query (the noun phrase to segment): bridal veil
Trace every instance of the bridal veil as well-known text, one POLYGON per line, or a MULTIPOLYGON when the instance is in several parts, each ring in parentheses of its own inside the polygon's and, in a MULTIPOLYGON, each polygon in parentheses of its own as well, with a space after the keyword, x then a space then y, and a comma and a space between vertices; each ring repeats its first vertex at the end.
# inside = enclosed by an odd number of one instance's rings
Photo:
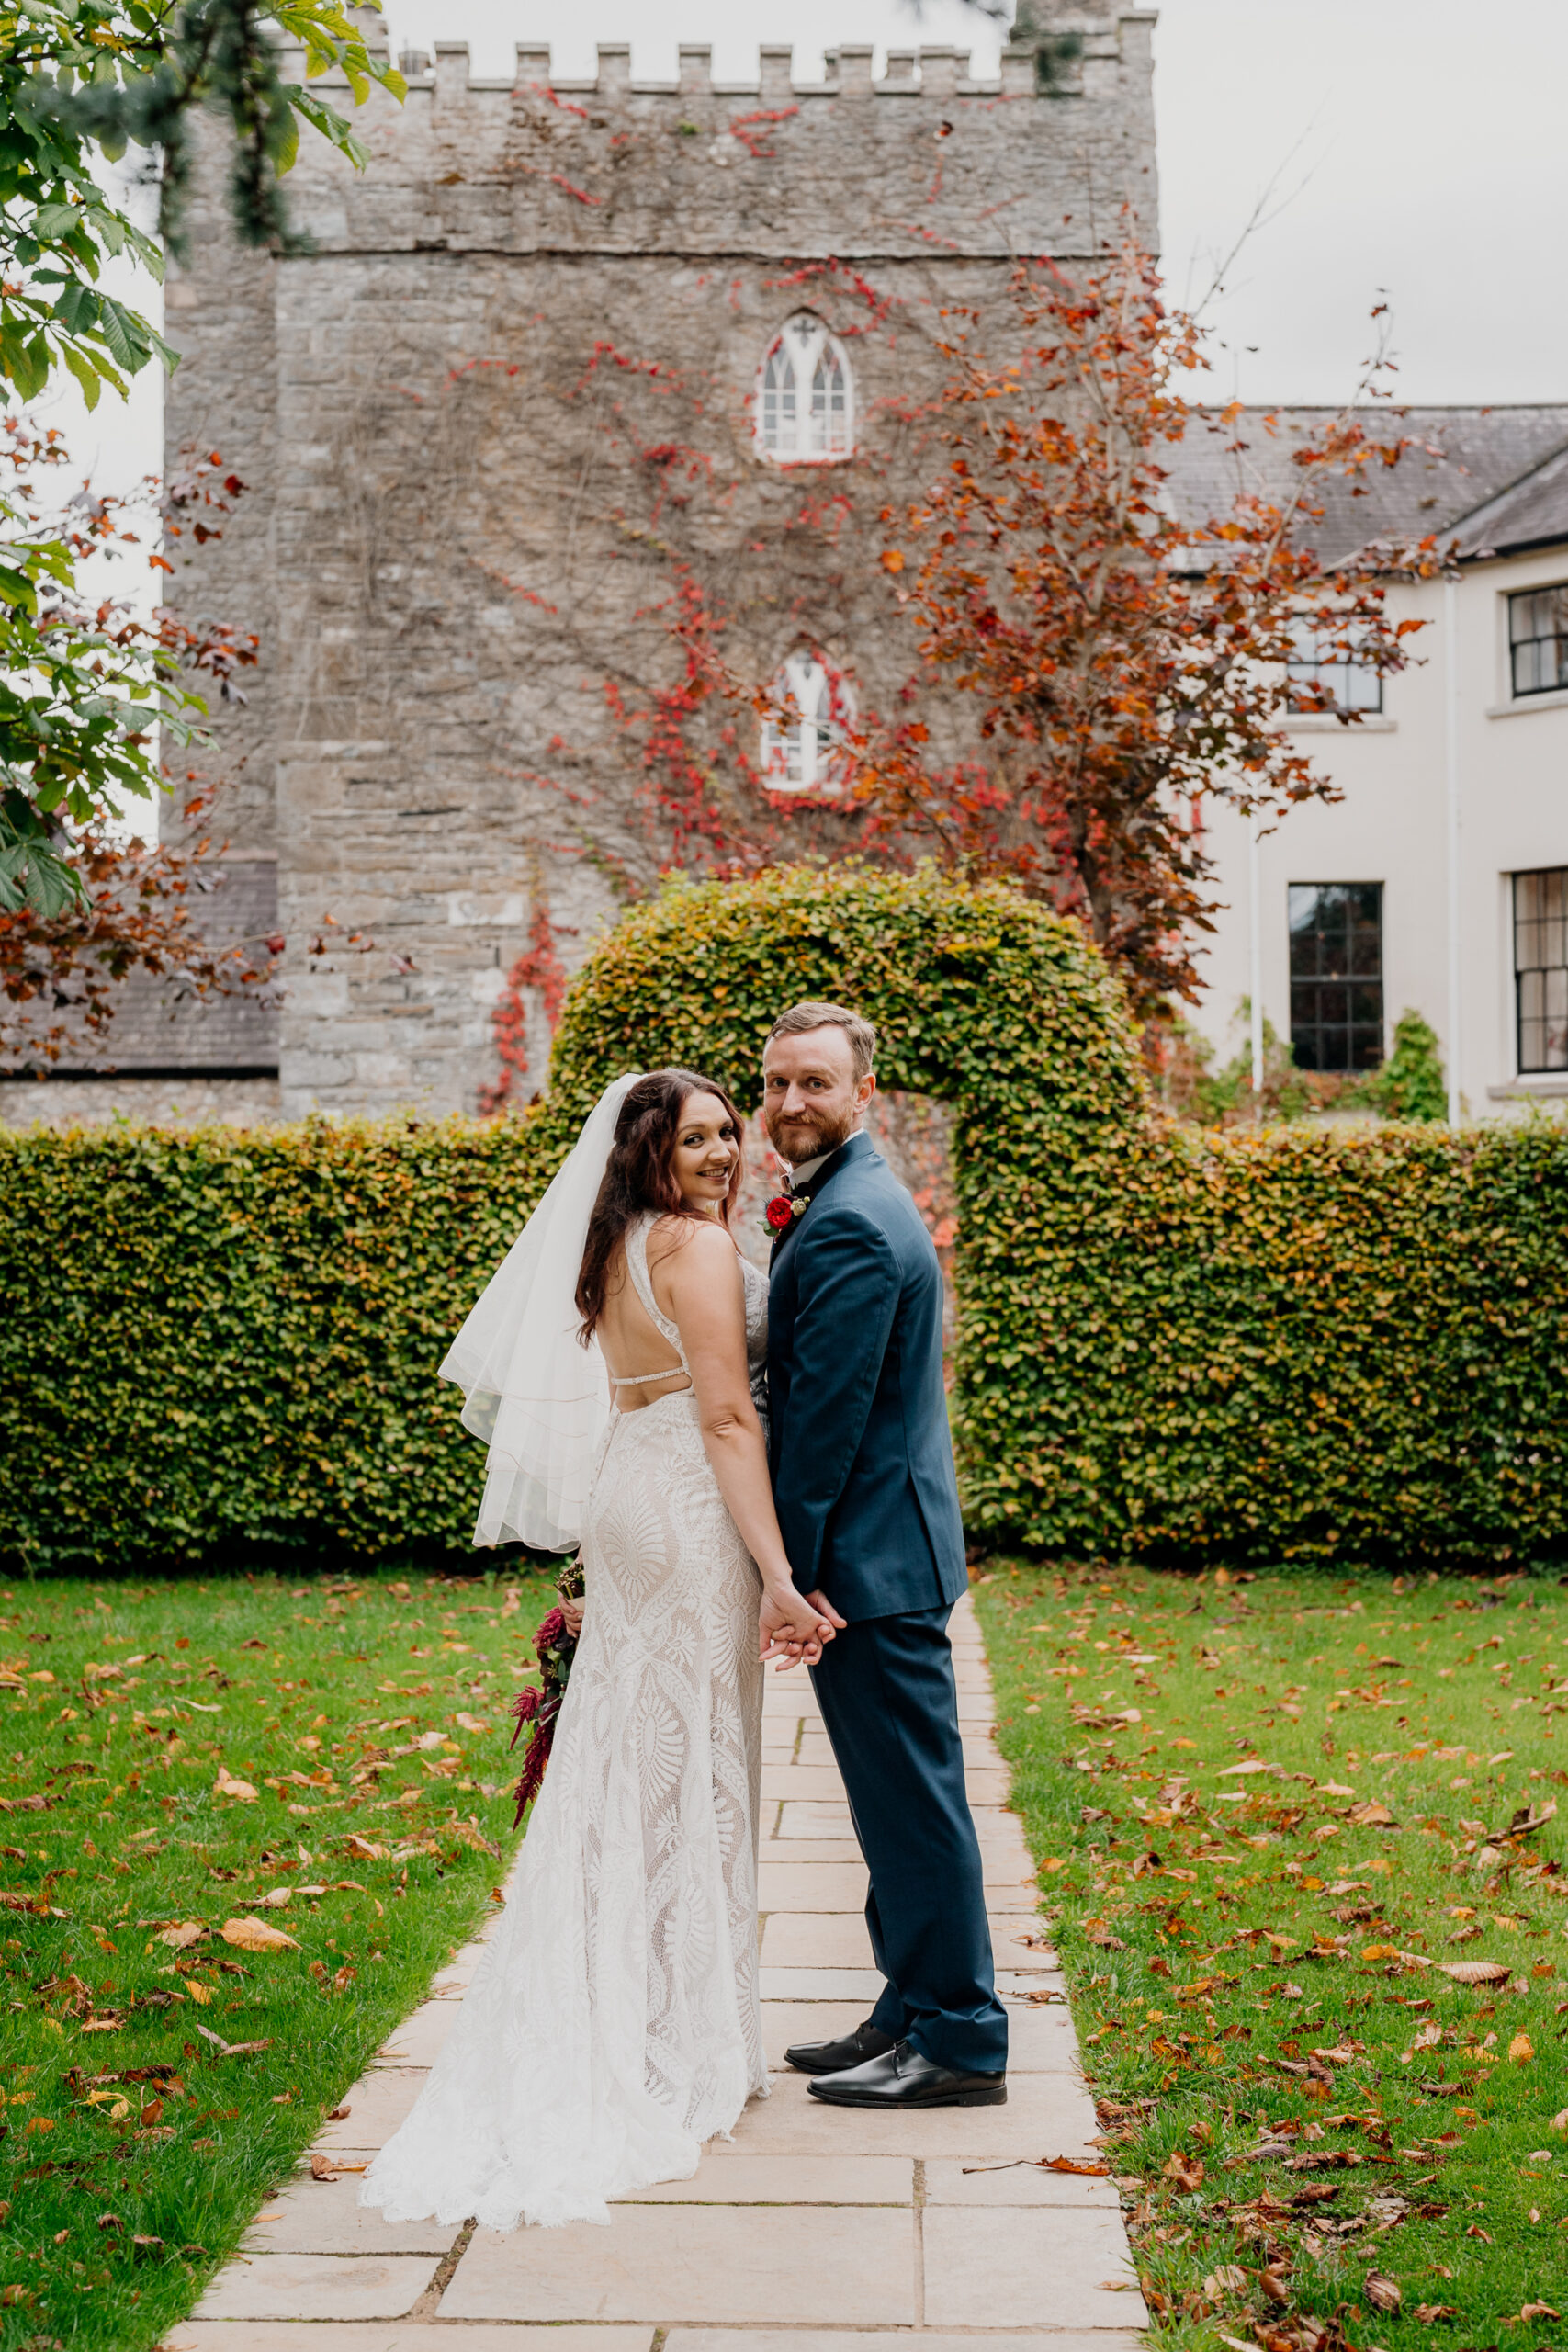
POLYGON ((571 1151, 460 1329, 440 1368, 440 1376, 465 1390, 462 1425, 488 1444, 485 1481, 473 1540, 477 1547, 520 1541, 535 1549, 568 1552, 579 1544, 596 1453, 611 1411, 606 1372, 597 1343, 580 1341, 575 1291, 590 1219, 604 1172, 622 1102, 641 1073, 633 1071, 616 1078, 603 1092, 571 1151))

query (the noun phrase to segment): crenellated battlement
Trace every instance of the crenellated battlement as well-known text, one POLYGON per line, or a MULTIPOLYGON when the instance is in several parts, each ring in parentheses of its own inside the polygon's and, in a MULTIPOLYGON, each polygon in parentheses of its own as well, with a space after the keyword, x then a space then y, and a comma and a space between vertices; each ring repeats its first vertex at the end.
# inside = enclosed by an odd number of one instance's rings
POLYGON ((675 80, 633 79, 629 45, 601 44, 593 79, 557 78, 548 44, 518 43, 511 78, 475 77, 468 43, 442 41, 402 61, 410 89, 402 107, 377 92, 355 119, 374 160, 361 176, 319 142, 307 142, 289 185, 296 212, 321 251, 468 250, 819 256, 1081 253, 1102 245, 1126 205, 1154 231, 1151 10, 1113 6, 1053 17, 1049 74, 1037 43, 1010 44, 995 78, 975 78, 969 51, 938 44, 889 51, 879 78, 871 45, 842 43, 828 54, 823 79, 796 80, 791 46, 762 46, 755 80, 716 82, 708 45, 682 45, 675 80))
POLYGON ((720 99, 885 96, 905 100, 914 97, 1080 96, 1096 66, 1122 62, 1122 27, 1154 22, 1153 12, 1129 11, 1115 24, 1073 28, 1082 47, 1061 62, 1048 85, 1042 81, 1034 45, 1010 45, 1002 53, 997 79, 972 78, 969 51, 943 44, 887 51, 883 78, 874 77, 873 45, 844 44, 825 53, 826 75, 820 80, 796 80, 790 45, 762 45, 755 80, 715 81, 710 45, 681 45, 675 80, 633 78, 630 44, 599 44, 597 74, 592 79, 556 77, 549 44, 517 43, 514 74, 508 79, 473 75, 466 42, 436 42, 433 51, 404 51, 398 61, 411 87, 487 93, 546 87, 563 98, 614 100, 626 96, 679 100, 710 96, 720 99))

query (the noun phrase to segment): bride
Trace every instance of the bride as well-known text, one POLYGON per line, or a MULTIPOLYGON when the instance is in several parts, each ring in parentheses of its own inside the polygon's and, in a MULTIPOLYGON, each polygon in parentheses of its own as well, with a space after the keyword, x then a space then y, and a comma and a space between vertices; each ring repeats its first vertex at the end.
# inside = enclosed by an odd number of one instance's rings
POLYGON ((694 2172, 704 2141, 729 2132, 750 2097, 766 2095, 757 1973, 756 1861, 762 1660, 813 1663, 835 1630, 794 1588, 773 1506, 761 1423, 768 1286, 728 1232, 743 1176, 742 1122, 722 1088, 689 1071, 668 1069, 615 1081, 441 1367, 467 1390, 464 1424, 490 1441, 477 1540, 581 1549, 585 1585, 581 1636, 507 1908, 415 2108, 371 2164, 359 2199, 393 2221, 608 2222, 607 2199, 694 2172))

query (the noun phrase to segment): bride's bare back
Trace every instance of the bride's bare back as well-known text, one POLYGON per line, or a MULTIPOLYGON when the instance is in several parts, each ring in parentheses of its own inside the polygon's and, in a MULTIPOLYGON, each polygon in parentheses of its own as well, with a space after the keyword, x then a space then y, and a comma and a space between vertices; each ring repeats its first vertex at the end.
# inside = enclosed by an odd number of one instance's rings
MULTIPOLYGON (((656 1304, 682 1329, 699 1388, 730 1396, 746 1392, 746 1309, 737 1255, 723 1227, 702 1227, 671 1216, 659 1220, 647 1236, 647 1262, 656 1304)), ((674 1348, 649 1317, 628 1275, 624 1239, 612 1263, 596 1334, 622 1412, 641 1410, 665 1395, 680 1393, 694 1385, 674 1348)))

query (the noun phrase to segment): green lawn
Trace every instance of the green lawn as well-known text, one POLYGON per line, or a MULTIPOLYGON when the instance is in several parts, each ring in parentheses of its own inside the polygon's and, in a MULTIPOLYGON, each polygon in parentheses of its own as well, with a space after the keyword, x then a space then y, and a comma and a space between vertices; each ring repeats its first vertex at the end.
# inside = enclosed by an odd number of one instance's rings
POLYGON ((0 1703, 9 1713, 0 1770, 6 1977, 0 2346, 148 2348, 183 2314, 378 2046, 483 1914, 511 1851, 507 1701, 532 1667, 531 1635, 549 1596, 543 1583, 512 1575, 445 1579, 387 1575, 288 1582, 270 1576, 130 1586, 64 1579, 0 1589, 0 1703), (292 1939, 254 1950, 248 1918, 292 1939))
POLYGON ((1145 2291, 1173 2335, 1295 2352, 1349 2345, 1532 2347, 1568 2342, 1568 1967, 1567 1811, 1527 1835, 1500 1836, 1525 1809, 1546 1814, 1568 1771, 1568 1598, 1555 1582, 1286 1575, 1193 1577, 997 1566, 976 1592, 997 1678, 1000 1735, 1057 1935, 1112 2169, 1123 2182, 1145 2291), (1441 1972, 1458 1962, 1492 1963, 1493 1982, 1464 1984, 1441 1972))
MULTIPOLYGON (((1500 1833, 1568 1783, 1568 1593, 1551 1582, 1067 1575, 999 1566, 977 1590, 998 1679, 1001 1740, 1037 1853, 1116 2172, 1130 2183, 1138 2262, 1156 2306, 1182 2336, 1294 2352, 1431 2343, 1524 2352, 1568 2341, 1568 2002, 1563 1817, 1512 1840, 1500 1833), (1490 1962, 1506 1977, 1469 1987, 1439 1973, 1454 1962, 1490 1962)), ((54 1581, 0 1589, 6 1967, 0 2346, 147 2351, 180 2316, 378 2046, 483 1912, 510 1852, 506 1701, 531 1668, 530 1634, 549 1596, 540 1581, 385 1575, 350 1580, 54 1581), (231 1923, 249 1918, 293 1939, 265 1951, 231 1923)))

